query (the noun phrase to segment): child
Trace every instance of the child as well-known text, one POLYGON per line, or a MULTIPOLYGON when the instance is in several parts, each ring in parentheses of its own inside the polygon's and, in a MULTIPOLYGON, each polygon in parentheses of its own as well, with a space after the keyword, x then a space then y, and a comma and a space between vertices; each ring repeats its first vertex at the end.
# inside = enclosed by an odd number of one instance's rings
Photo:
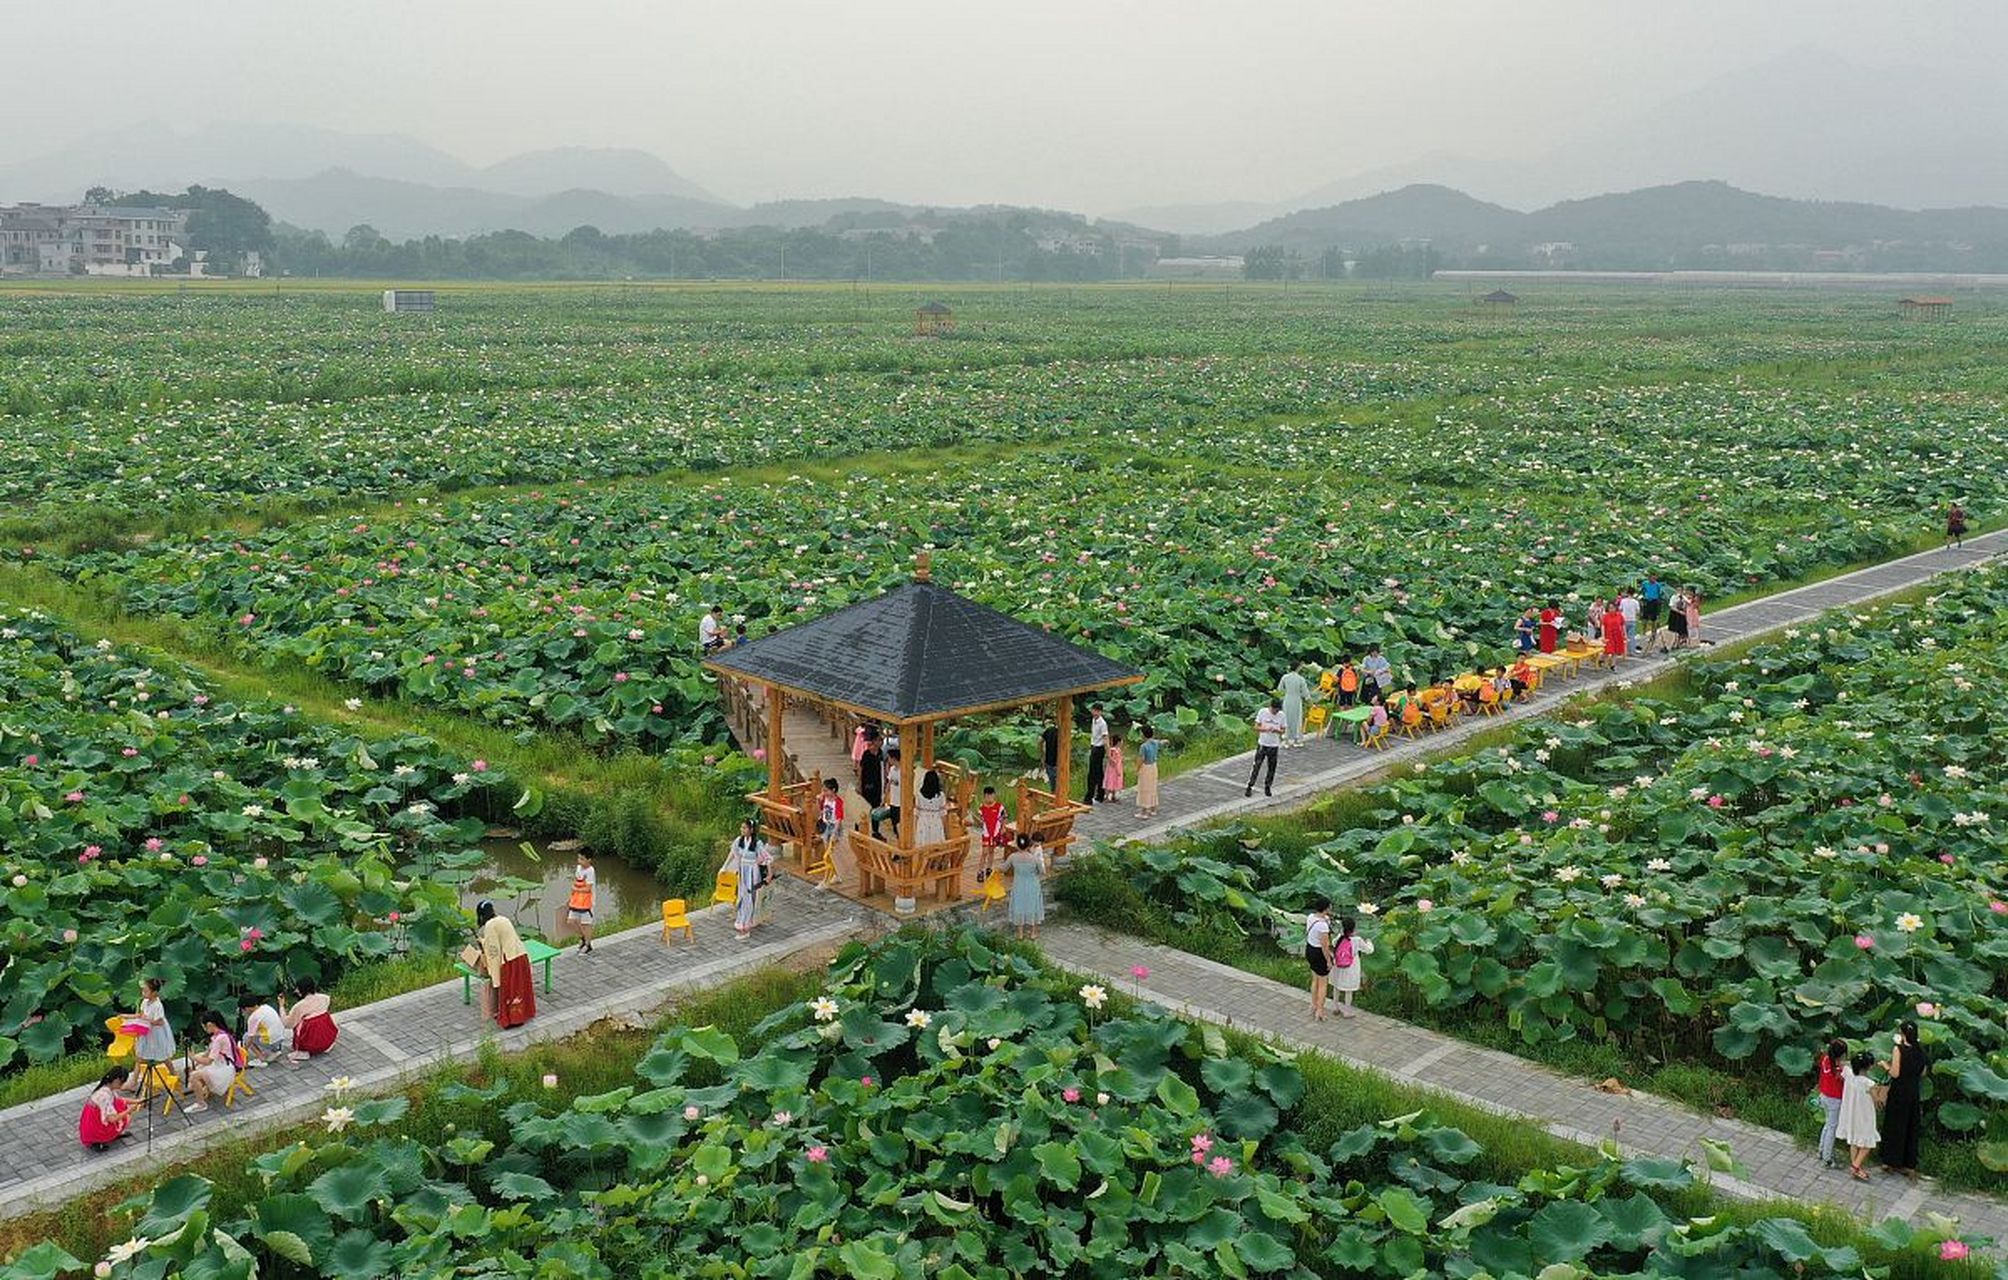
POLYGON ((245 1020, 243 1037, 240 1043, 245 1052, 247 1067, 260 1067, 268 1065, 280 1057, 285 1036, 284 1024, 276 1008, 271 1003, 251 994, 241 1000, 240 1008, 245 1020))
POLYGON ((983 790, 981 803, 978 809, 981 854, 978 875, 979 885, 993 873, 993 866, 998 850, 1008 847, 1010 840, 1009 828, 1005 820, 1005 810, 993 786, 986 786, 983 790))
POLYGON ((79 1119, 79 1138, 82 1144, 97 1152, 107 1150, 116 1139, 132 1136, 128 1132, 131 1116, 128 1102, 116 1090, 127 1074, 122 1068, 112 1068, 104 1073, 85 1103, 79 1119))
POLYGON ((597 878, 590 851, 581 850, 576 856, 574 878, 568 903, 567 916, 579 933, 582 940, 579 950, 582 955, 593 952, 592 940, 597 878))
POLYGON ((1353 1006, 1355 996, 1362 986, 1361 958, 1373 952, 1373 944, 1368 940, 1356 936, 1356 920, 1352 917, 1344 917, 1339 921, 1340 936, 1332 946, 1331 968, 1332 972, 1331 988, 1340 995, 1339 1014, 1348 1019, 1357 1016, 1353 1006))
POLYGON ((1111 801, 1118 799, 1125 785, 1123 741, 1120 732, 1111 732, 1107 746, 1102 781, 1103 798, 1111 801))
POLYGON ((1518 650, 1523 654, 1534 650, 1536 646, 1538 625, 1535 610, 1529 605, 1515 623, 1515 637, 1518 650))
POLYGON ((1512 688, 1512 695, 1516 698, 1524 697, 1532 690, 1535 679, 1535 671, 1522 655, 1506 672, 1512 688))
POLYGON ((1355 666, 1351 658, 1348 656, 1343 658, 1336 675, 1338 705, 1343 708, 1349 708, 1357 704, 1361 680, 1360 672, 1355 666))
POLYGON ((1872 1052, 1864 1051, 1856 1054, 1844 1071, 1840 1115, 1835 1131, 1836 1138, 1849 1146, 1851 1155, 1850 1166, 1851 1178, 1865 1182, 1870 1180, 1863 1166, 1868 1154, 1881 1142, 1876 1123, 1876 1109, 1871 1089, 1873 1082, 1868 1073, 1877 1060, 1872 1052))
POLYGON ((827 868, 825 875, 813 888, 823 890, 835 879, 833 851, 845 818, 845 806, 838 781, 833 777, 824 780, 819 802, 817 832, 822 845, 820 858, 827 868))
POLYGON ((202 1028, 209 1037, 209 1048, 193 1057, 189 1078, 196 1099, 186 1105, 187 1112, 196 1113, 206 1110, 210 1097, 221 1098, 230 1088, 235 1079, 238 1068, 238 1048, 221 1014, 212 1010, 202 1014, 202 1028))
POLYGON ((1386 732, 1389 722, 1389 715, 1380 694, 1376 691, 1370 695, 1371 715, 1361 724, 1360 737, 1360 745, 1365 746, 1373 739, 1386 732))

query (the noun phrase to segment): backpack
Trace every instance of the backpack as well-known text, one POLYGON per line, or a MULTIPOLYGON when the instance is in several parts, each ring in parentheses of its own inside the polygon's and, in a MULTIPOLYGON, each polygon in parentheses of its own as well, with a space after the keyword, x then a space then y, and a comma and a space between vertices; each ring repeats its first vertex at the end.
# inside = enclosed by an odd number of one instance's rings
POLYGON ((1349 936, 1340 938, 1334 949, 1334 965, 1341 968, 1354 966, 1355 962, 1355 951, 1353 938, 1349 936))

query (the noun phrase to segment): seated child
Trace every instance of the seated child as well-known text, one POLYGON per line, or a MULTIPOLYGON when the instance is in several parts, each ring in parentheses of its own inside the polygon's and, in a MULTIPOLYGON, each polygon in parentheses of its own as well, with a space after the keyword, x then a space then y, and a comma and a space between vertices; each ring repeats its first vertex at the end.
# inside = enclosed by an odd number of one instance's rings
POLYGON ((128 1129, 131 1118, 129 1102, 116 1091, 128 1073, 122 1068, 114 1068, 104 1073, 84 1104, 78 1124, 79 1139, 85 1146, 97 1151, 107 1150, 116 1139, 130 1136, 128 1129))

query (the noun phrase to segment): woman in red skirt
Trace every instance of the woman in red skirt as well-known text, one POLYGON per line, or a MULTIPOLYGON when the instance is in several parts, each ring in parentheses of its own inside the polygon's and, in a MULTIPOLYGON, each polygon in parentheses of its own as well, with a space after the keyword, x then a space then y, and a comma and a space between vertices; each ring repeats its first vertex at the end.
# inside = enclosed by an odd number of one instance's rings
POLYGON ((478 940, 481 953, 481 968, 490 981, 483 988, 484 1015, 492 1017, 499 1027, 506 1029, 521 1025, 536 1015, 533 975, 528 955, 512 922, 497 913, 492 902, 484 900, 477 905, 478 940))
POLYGON ((1615 667, 1617 660, 1628 655, 1628 639, 1624 615, 1619 606, 1618 600, 1615 596, 1609 601, 1602 619, 1602 636, 1605 665, 1615 667))

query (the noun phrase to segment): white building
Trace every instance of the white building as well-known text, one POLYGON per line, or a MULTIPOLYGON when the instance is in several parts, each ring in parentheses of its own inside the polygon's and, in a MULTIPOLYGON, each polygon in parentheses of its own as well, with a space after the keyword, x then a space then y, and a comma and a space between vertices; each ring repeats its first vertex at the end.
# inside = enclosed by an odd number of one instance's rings
POLYGON ((1245 260, 1242 256, 1205 256, 1201 257, 1162 257, 1155 260, 1148 273, 1152 278, 1171 280, 1238 280, 1244 278, 1245 260))
POLYGON ((173 264, 181 253, 175 241, 184 234, 188 218, 186 211, 141 207, 101 206, 50 206, 24 204, 0 207, 0 273, 148 275, 173 264))

